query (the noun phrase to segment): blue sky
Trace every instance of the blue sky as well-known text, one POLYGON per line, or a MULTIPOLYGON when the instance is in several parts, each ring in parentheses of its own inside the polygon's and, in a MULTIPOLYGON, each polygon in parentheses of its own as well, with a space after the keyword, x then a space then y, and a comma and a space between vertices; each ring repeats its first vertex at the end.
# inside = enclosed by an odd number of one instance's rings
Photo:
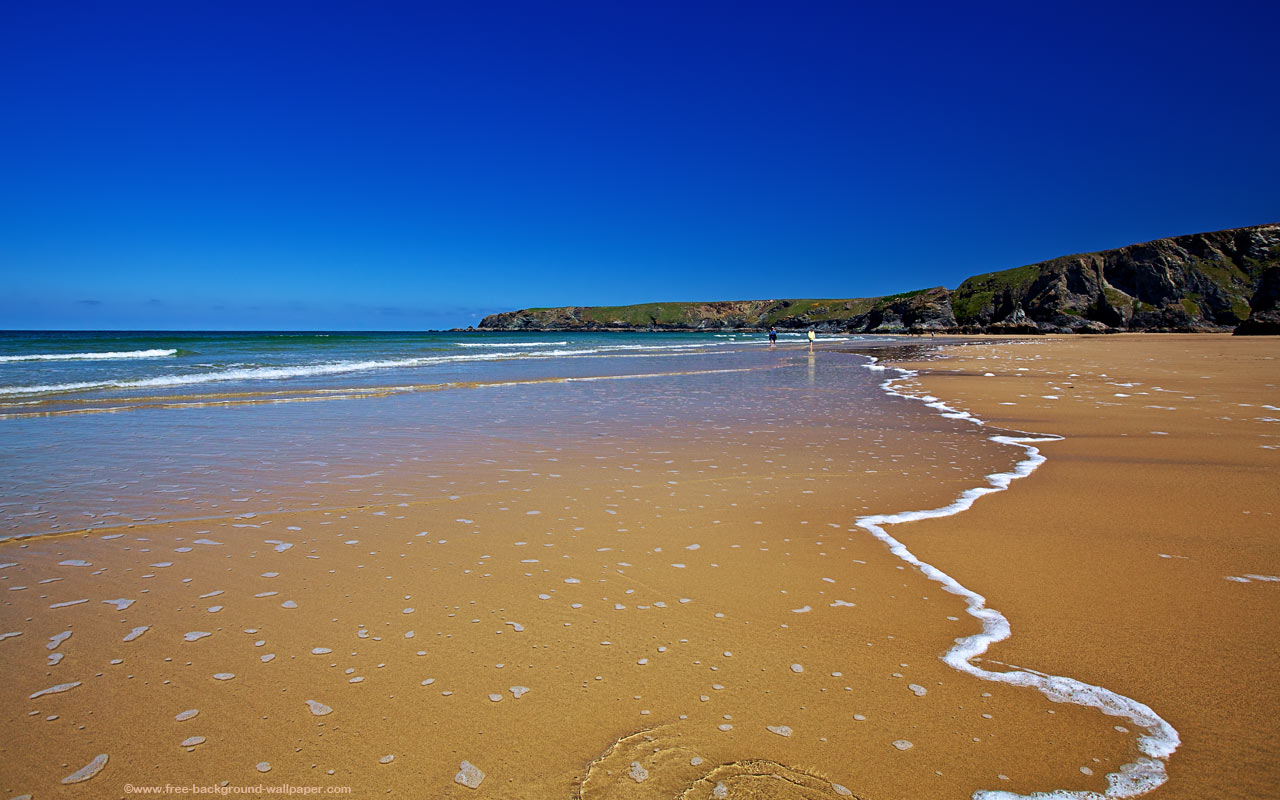
POLYGON ((475 323, 483 313, 531 306, 782 297, 854 297, 956 283, 971 274, 1170 235, 1280 220, 1278 4, 980 3, 513 3, 113 2, 6 4, 0 23, 0 249, 0 328, 422 329, 475 323))

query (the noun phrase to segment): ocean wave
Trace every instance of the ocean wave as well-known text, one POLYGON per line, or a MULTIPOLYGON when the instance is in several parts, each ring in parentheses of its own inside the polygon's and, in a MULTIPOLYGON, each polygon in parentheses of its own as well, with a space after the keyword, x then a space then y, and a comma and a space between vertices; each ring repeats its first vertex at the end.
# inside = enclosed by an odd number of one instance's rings
POLYGON ((0 357, 0 363, 11 362, 38 361, 100 360, 143 359, 167 357, 176 355, 178 351, 174 349, 149 349, 132 351, 47 354, 6 355, 0 357))
MULTIPOLYGON (((667 354, 714 350, 729 345, 764 344, 763 340, 751 342, 742 341, 612 344, 587 344, 565 347, 568 341, 529 343, 467 343, 471 346, 514 349, 496 349, 447 355, 419 356, 400 358, 355 360, 280 366, 267 366, 251 364, 201 364, 207 371, 133 378, 121 378, 21 386, 0 386, 0 397, 18 397, 102 390, 128 390, 186 386, 235 381, 269 381, 324 376, 366 371, 411 368, 480 361, 511 359, 543 359, 574 356, 667 354), (555 348, 541 350, 536 347, 555 348)), ((111 356, 140 358, 172 355, 179 351, 167 350, 152 350, 121 354, 95 354, 100 358, 111 356)), ((822 341, 848 341, 848 339, 832 337, 822 341)))
POLYGON ((456 346, 463 347, 483 347, 487 348, 510 347, 527 347, 560 346, 567 345, 568 341, 557 341, 553 342, 462 342, 456 343, 456 346))
POLYGON ((719 345, 732 343, 706 342, 697 344, 640 345, 607 345, 589 346, 579 349, 556 349, 536 354, 546 356, 570 356, 574 355, 611 354, 646 352, 652 353, 679 352, 698 349, 703 350, 711 349, 719 345))
POLYGON ((240 367, 210 372, 160 376, 127 380, 117 379, 28 386, 0 387, 0 396, 46 394, 104 389, 131 389, 194 385, 217 382, 257 380, 274 380, 340 374, 360 371, 428 366, 444 363, 490 360, 523 356, 523 353, 481 353, 462 356, 419 357, 402 359, 349 361, 278 367, 240 367))
POLYGON ((285 366, 227 365, 214 371, 167 375, 132 379, 113 379, 24 386, 0 386, 0 397, 26 396, 99 390, 174 387, 233 381, 264 381, 323 376, 365 371, 409 368, 492 360, 547 358, 580 355, 607 354, 611 352, 637 350, 657 351, 690 348, 692 344, 663 346, 639 345, 607 345, 570 350, 473 352, 453 355, 423 356, 396 359, 358 360, 285 366))

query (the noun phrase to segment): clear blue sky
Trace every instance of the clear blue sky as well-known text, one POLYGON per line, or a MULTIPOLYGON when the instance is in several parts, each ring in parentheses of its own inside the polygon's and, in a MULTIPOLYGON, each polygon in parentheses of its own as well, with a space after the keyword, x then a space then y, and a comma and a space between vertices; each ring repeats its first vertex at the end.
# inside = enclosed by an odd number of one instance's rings
POLYGON ((485 312, 531 306, 709 299, 866 296, 957 282, 971 274, 1169 235, 1280 220, 1280 3, 1178 3, 546 2, 107 2, 6 2, 0 23, 0 328, 311 328, 416 329, 472 324, 485 312))

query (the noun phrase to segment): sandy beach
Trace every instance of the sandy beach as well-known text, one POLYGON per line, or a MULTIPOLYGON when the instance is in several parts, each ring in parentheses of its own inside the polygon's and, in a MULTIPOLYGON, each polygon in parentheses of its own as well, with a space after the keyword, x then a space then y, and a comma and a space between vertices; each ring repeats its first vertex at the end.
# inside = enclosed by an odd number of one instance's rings
POLYGON ((1128 336, 1061 338, 948 350, 945 359, 918 364, 918 386, 1000 427, 1059 434, 1064 440, 1043 446, 1048 462, 1014 489, 953 518, 899 527, 902 539, 922 558, 964 576, 1010 619, 1015 635, 995 648, 991 658, 1099 684, 1148 704, 1176 727, 1183 743, 1169 762, 1169 781, 1152 796, 1172 798, 1280 797, 1280 776, 1275 745, 1280 694, 1275 679, 1280 640, 1274 621, 1280 609, 1280 547, 1275 536, 1280 497, 1276 463, 1280 447, 1278 342, 1225 336, 1128 336))
MULTIPOLYGON (((1135 725, 1085 705, 1053 702, 1038 690, 963 675, 940 658, 956 640, 982 631, 961 597, 902 560, 855 521, 868 516, 939 507, 1027 459, 1024 449, 988 440, 999 428, 1063 438, 1036 446, 1048 459, 1032 473, 956 515, 886 527, 918 557, 984 597, 1013 627, 978 663, 986 670, 1026 669, 1094 684, 1146 705, 1176 729, 1181 742, 1154 797, 1276 797, 1275 726, 1280 550, 1274 539, 1280 433, 1276 342, 1216 336, 1114 336, 1003 341, 948 346, 904 367, 918 372, 896 391, 934 397, 987 423, 944 418, 917 399, 891 397, 876 411, 835 394, 841 370, 864 372, 864 357, 830 350, 780 353, 798 380, 746 383, 739 405, 645 426, 614 418, 552 438, 464 440, 435 464, 431 492, 374 491, 359 503, 142 525, 0 543, 0 667, 10 679, 0 689, 0 789, 8 797, 129 797, 141 787, 302 787, 354 797, 705 798, 970 798, 975 792, 1106 791, 1108 776, 1141 758, 1135 725)), ((667 403, 708 402, 674 379, 667 403)))

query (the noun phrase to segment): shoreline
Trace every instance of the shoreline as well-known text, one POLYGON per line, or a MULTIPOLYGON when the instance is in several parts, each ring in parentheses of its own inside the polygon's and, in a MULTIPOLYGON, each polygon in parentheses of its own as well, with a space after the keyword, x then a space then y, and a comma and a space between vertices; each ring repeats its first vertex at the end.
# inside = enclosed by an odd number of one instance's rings
MULTIPOLYGON (((1156 790, 1168 781, 1165 764, 1181 744, 1177 731, 1143 702, 1067 676, 1050 675, 1032 670, 991 671, 975 664, 994 646, 1012 637, 1014 633, 1006 617, 988 604, 985 597, 934 565, 921 560, 884 528, 956 516, 970 509, 981 497, 1009 490, 1015 480, 1029 477, 1048 460, 1034 445, 1062 441, 1061 436, 1006 430, 988 438, 1002 444, 1022 448, 1026 457, 1015 465, 1012 471, 985 475, 986 485, 968 489, 948 506, 857 518, 855 525, 868 531, 901 560, 913 566, 950 593, 966 599, 966 613, 983 623, 981 633, 961 638, 940 658, 953 669, 977 678, 1037 690, 1052 702, 1076 704, 1128 719, 1146 732, 1136 738, 1142 757, 1107 775, 1108 787, 1104 797, 1124 798, 1140 796, 1156 790)), ((919 395, 899 392, 894 384, 917 377, 918 372, 904 368, 880 366, 874 358, 867 368, 897 371, 899 376, 882 381, 881 388, 889 394, 920 401, 950 418, 963 419, 986 429, 987 422, 965 411, 960 411, 931 395, 919 395)), ((1005 792, 983 790, 973 794, 973 800, 999 800, 1013 796, 1005 792)), ((941 347, 922 354, 946 357, 941 347)), ((1064 797, 1081 797, 1085 795, 1054 790, 1064 797)), ((910 355, 901 353, 902 361, 910 355)))

